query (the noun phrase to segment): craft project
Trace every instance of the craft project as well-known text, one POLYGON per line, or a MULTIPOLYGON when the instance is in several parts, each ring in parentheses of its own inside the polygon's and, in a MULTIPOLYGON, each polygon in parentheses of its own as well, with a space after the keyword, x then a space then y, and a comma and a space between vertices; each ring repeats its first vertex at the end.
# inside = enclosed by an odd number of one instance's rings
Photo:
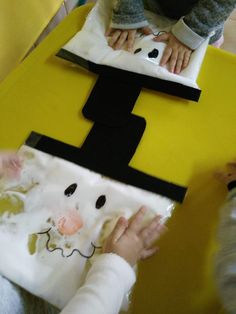
MULTIPOLYGON (((145 219, 150 219, 156 214, 161 214, 164 223, 171 214, 175 201, 182 202, 186 192, 186 187, 162 180, 132 168, 129 163, 142 137, 146 124, 145 119, 131 113, 143 85, 155 88, 156 81, 152 77, 142 76, 140 81, 129 72, 125 72, 131 80, 135 80, 135 84, 129 84, 123 79, 124 71, 113 67, 95 68, 95 72, 103 70, 82 110, 84 117, 95 122, 81 148, 75 147, 33 132, 20 151, 25 162, 19 180, 0 182, 0 247, 4 254, 0 261, 0 273, 32 293, 46 300, 59 308, 63 308, 83 282, 93 256, 100 253, 100 248, 121 214, 128 218, 144 205, 150 209, 149 216, 145 219), (110 68, 115 70, 110 80, 110 68), (116 91, 122 89, 122 94, 116 91)), ((141 63, 148 64, 150 69, 157 69, 165 44, 155 44, 150 37, 137 38, 133 54, 122 51, 118 53, 141 63)), ((90 15, 84 27, 86 29, 93 15, 101 10, 105 2, 100 1, 90 15)), ((91 45, 91 51, 100 51, 99 45, 91 45)), ((186 87, 176 89, 186 95, 186 87)), ((88 34, 81 32, 83 38, 92 38, 88 34)), ((168 86, 160 83, 158 89, 164 89, 168 86)), ((127 309, 127 298, 123 303, 123 309, 127 309)), ((168 70, 160 68, 160 74, 164 71, 169 75, 168 70)), ((189 96, 193 93, 191 86, 189 96)), ((112 50, 106 44, 107 50, 112 50)), ((89 59, 86 53, 83 57, 89 59)), ((142 74, 142 65, 139 69, 142 74)), ((80 47, 86 46, 80 43, 80 47)), ((162 78, 159 82, 165 82, 162 78)), ((106 38, 102 35, 105 42, 106 38)))
MULTIPOLYGON (((193 52, 188 67, 178 75, 169 72, 167 68, 159 66, 166 44, 153 41, 154 35, 145 36, 141 34, 137 34, 134 47, 132 52, 125 51, 125 47, 121 50, 114 50, 108 46, 108 38, 105 37, 105 33, 109 26, 112 8, 112 1, 106 0, 99 0, 89 14, 83 27, 58 53, 59 56, 79 64, 98 74, 121 79, 125 81, 130 85, 135 84, 139 86, 161 91, 188 99, 198 101, 200 94, 200 90, 196 82, 208 43, 208 39, 197 49, 193 52)), ((168 32, 176 21, 160 16, 148 11, 144 12, 155 35, 161 32, 168 32)))
POLYGON ((78 165, 39 151, 28 146, 22 146, 19 152, 23 159, 23 168, 19 179, 15 180, 0 181, 0 246, 1 250, 0 273, 29 291, 60 308, 64 307, 82 283, 90 264, 91 258, 96 254, 101 254, 100 249, 104 239, 115 225, 117 218, 123 215, 128 218, 144 203, 150 210, 147 219, 151 218, 156 214, 162 215, 163 222, 172 214, 174 202, 168 198, 112 180, 78 165))
MULTIPOLYGON (((110 100, 105 108, 104 102, 99 102, 97 121, 108 120, 116 125, 105 130, 103 139, 98 142, 94 140, 95 147, 91 145, 91 163, 98 160, 97 149, 104 153, 104 164, 122 154, 124 164, 128 164, 118 143, 110 147, 108 141, 104 142, 105 135, 113 133, 122 125, 127 127, 123 137, 123 145, 130 142, 130 129, 137 129, 133 121, 139 121, 140 129, 144 130, 146 120, 147 126, 136 153, 128 165, 132 168, 161 179, 184 185, 190 184, 190 188, 184 204, 178 208, 169 226, 169 231, 161 243, 161 254, 142 265, 133 300, 131 312, 136 314, 157 313, 157 306, 160 313, 171 314, 208 314, 217 313, 222 309, 215 291, 215 283, 212 273, 212 238, 215 232, 215 224, 218 219, 216 210, 222 203, 226 190, 215 181, 212 174, 228 161, 234 159, 236 154, 234 142, 236 135, 235 121, 236 111, 235 101, 236 94, 235 83, 236 61, 235 56, 221 50, 209 47, 201 72, 199 83, 203 90, 203 94, 198 104, 147 90, 143 90, 134 108, 128 106, 128 111, 136 116, 123 118, 124 108, 120 114, 121 105, 127 109, 127 103, 124 105, 119 90, 112 89, 110 100), (121 101, 119 107, 115 101, 119 96, 121 101), (113 117, 108 108, 115 108, 113 117), (111 159, 111 151, 115 152, 111 159)), ((94 85, 96 76, 85 72, 82 68, 75 69, 71 62, 66 62, 52 55, 61 47, 81 28, 85 15, 91 10, 91 5, 79 7, 52 32, 38 48, 1 85, 0 92, 1 121, 0 128, 0 143, 2 148, 11 147, 19 147, 32 129, 70 144, 70 159, 76 165, 80 159, 78 151, 89 131, 99 127, 85 120, 80 112, 94 85)), ((6 256, 6 249, 4 227, 1 223, 1 259, 5 264, 0 268, 6 276, 6 267, 15 263, 14 274, 22 268, 16 257, 6 256)), ((37 146, 26 143, 41 151, 66 159, 66 150, 47 138, 47 150, 39 141, 37 146)), ((35 282, 45 276, 44 286, 39 286, 39 293, 49 291, 55 286, 55 282, 47 281, 44 272, 39 273, 35 271, 25 271, 25 277, 35 282)), ((85 259, 75 252, 72 256, 63 258, 59 249, 49 254, 44 246, 44 252, 52 257, 56 255, 66 263, 70 263, 75 258, 80 265, 85 259)), ((70 180, 60 189, 62 198, 67 187, 77 181, 70 180)), ((55 280, 51 267, 46 267, 50 280, 55 280)), ((11 235, 11 244, 17 245, 17 236, 11 235)), ((25 253, 28 254, 28 236, 25 236, 25 253)), ((46 241, 47 235, 36 235, 40 241, 46 241)), ((28 259, 37 261, 37 251, 28 259)), ((63 269, 55 267, 55 272, 58 277, 63 269)), ((92 116, 92 110, 88 108, 83 110, 88 115, 92 116)), ((79 183, 75 192, 71 197, 79 195, 79 183)), ((93 211, 97 199, 103 192, 92 201, 93 211)), ((35 228, 34 233, 48 230, 35 228)), ((23 282, 19 275, 14 277, 19 282, 23 282)), ((89 244, 86 254, 93 251, 89 244)), ((98 214, 102 213, 103 208, 96 210, 98 214)), ((85 264, 90 264, 91 259, 86 259, 85 264)), ((130 83, 123 94, 130 95, 127 91, 130 83)), ((62 288, 60 283, 55 290, 62 288)), ((65 200, 72 200, 66 196, 65 200)), ((167 191, 171 190, 170 184, 167 191)), ((99 242, 94 241, 96 246, 99 242)))
MULTIPOLYGON (((0 273, 32 293, 46 300, 59 308, 63 308, 82 284, 94 255, 101 253, 100 248, 121 214, 128 218, 144 205, 151 209, 146 219, 150 219, 157 214, 161 214, 164 223, 171 215, 175 201, 182 202, 186 192, 186 187, 162 180, 132 168, 129 163, 142 137, 146 124, 145 119, 131 113, 143 85, 144 86, 168 92, 192 99, 199 97, 197 86, 187 77, 174 75, 158 65, 165 46, 163 43, 154 43, 151 36, 136 38, 133 54, 125 51, 114 52, 108 45, 104 34, 109 18, 109 12, 104 11, 105 7, 111 10, 110 2, 99 1, 89 16, 82 31, 76 37, 75 46, 85 50, 78 53, 79 63, 90 67, 100 75, 82 111, 84 116, 95 122, 81 148, 77 148, 50 138, 33 132, 19 152, 23 156, 24 164, 19 180, 0 181, 0 247, 3 252, 0 262, 0 273), (99 42, 93 42, 93 36, 103 41, 101 47, 99 42), (132 72, 135 68, 138 72, 137 76, 132 72), (127 79, 132 81, 127 85, 127 79), (122 94, 116 91, 122 89, 122 94)), ((60 54, 64 57, 76 56, 64 47, 60 54)), ((206 46, 204 46, 195 53, 198 62, 206 46)), ((166 31, 171 27, 162 21, 163 25, 159 25, 160 29, 166 31)), ((152 25, 156 25, 156 17, 150 13, 149 17, 153 20, 152 25)), ((127 308, 127 298, 123 303, 123 309, 127 308)))

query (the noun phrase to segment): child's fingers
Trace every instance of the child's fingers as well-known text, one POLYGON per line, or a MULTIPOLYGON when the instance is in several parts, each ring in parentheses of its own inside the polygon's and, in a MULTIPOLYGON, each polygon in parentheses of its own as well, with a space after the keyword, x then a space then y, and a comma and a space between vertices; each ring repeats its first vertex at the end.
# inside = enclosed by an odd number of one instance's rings
POLYGON ((159 42, 168 41, 169 37, 170 37, 169 33, 164 33, 162 34, 157 36, 153 38, 153 41, 159 42))
POLYGON ((128 226, 128 222, 124 217, 120 217, 115 226, 110 236, 113 240, 115 242, 117 242, 123 234, 127 228, 128 226))
POLYGON ((155 247, 151 248, 147 250, 146 249, 142 251, 144 252, 141 253, 141 259, 145 259, 152 256, 156 253, 157 253, 159 249, 158 247, 155 247))
POLYGON ((22 162, 18 156, 13 156, 11 157, 10 158, 8 163, 8 167, 12 167, 16 169, 17 169, 21 168, 22 164, 22 162))
POLYGON ((236 162, 230 162, 228 163, 227 164, 227 168, 232 171, 235 172, 236 172, 236 162))
POLYGON ((143 227, 140 233, 141 238, 143 236, 144 236, 153 230, 155 230, 158 225, 160 224, 160 219, 161 221, 162 216, 158 215, 157 216, 153 218, 150 222, 143 227))
POLYGON ((134 45, 135 38, 136 32, 136 30, 130 30, 128 33, 127 47, 128 51, 131 51, 134 45))
POLYGON ((147 208, 143 206, 142 206, 135 215, 132 216, 129 222, 129 225, 128 230, 136 233, 140 232, 140 231, 142 228, 142 223, 144 216, 147 211, 147 208))
POLYGON ((12 152, 5 152, 0 155, 0 168, 1 176, 3 175, 7 177, 11 178, 15 177, 16 178, 19 176, 21 168, 22 168, 22 161, 21 159, 16 153, 12 152))
POLYGON ((118 39, 114 47, 114 48, 118 50, 119 49, 121 49, 125 42, 128 36, 128 31, 122 31, 119 38, 118 39))
POLYGON ((107 28, 109 29, 105 32, 105 36, 110 36, 114 30, 113 28, 107 28))
POLYGON ((214 174, 215 178, 219 180, 221 182, 225 184, 227 184, 231 182, 236 180, 236 172, 234 171, 233 173, 217 172, 214 174))
POLYGON ((168 230, 166 226, 165 225, 161 225, 159 224, 154 230, 150 231, 149 236, 144 239, 143 243, 145 248, 148 249, 160 238, 162 234, 163 234, 168 230))
POLYGON ((228 177, 229 176, 225 173, 221 171, 218 171, 214 173, 214 177, 220 181, 223 182, 227 181, 228 177))
POLYGON ((178 58, 178 50, 174 49, 173 48, 172 53, 170 59, 169 65, 169 69, 172 74, 175 70, 176 65, 178 58))
POLYGON ((146 245, 150 245, 154 240, 153 239, 164 232, 167 228, 166 226, 161 223, 160 222, 160 221, 162 217, 160 216, 155 216, 157 217, 153 218, 151 222, 142 229, 139 235, 146 247, 146 245))
POLYGON ((140 30, 144 35, 148 35, 153 34, 153 32, 151 28, 147 26, 140 29, 140 30))
POLYGON ((109 46, 113 47, 113 46, 116 42, 120 36, 121 32, 120 30, 115 30, 108 42, 109 44, 109 46))
POLYGON ((166 65, 169 60, 171 56, 173 51, 172 48, 167 46, 164 51, 160 64, 162 66, 166 65))
POLYGON ((181 71, 183 67, 184 58, 185 52, 184 50, 180 50, 182 51, 178 53, 178 56, 174 72, 177 74, 179 74, 181 71))
POLYGON ((185 53, 182 68, 183 66, 183 69, 187 67, 189 63, 192 52, 191 50, 187 50, 186 52, 185 50, 185 53))

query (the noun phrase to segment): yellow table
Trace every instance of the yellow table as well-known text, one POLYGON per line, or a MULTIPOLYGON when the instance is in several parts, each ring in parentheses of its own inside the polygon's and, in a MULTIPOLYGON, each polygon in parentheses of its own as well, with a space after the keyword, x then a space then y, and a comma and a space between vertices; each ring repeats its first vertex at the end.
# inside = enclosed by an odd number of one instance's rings
POLYGON ((56 13, 62 4, 64 0, 42 0, 38 1, 26 0, 22 1, 16 0, 1 0, 0 3, 0 75, 0 81, 13 69, 16 67, 33 45, 49 22, 56 13))
MULTIPOLYGON (((169 231, 160 242, 161 252, 154 258, 141 264, 139 270, 139 278, 133 298, 131 313, 140 314, 208 314, 219 313, 221 309, 215 292, 212 265, 212 255, 214 248, 215 227, 218 216, 218 208, 225 196, 227 190, 214 180, 213 171, 236 156, 236 130, 235 126, 236 108, 235 100, 236 96, 236 57, 228 53, 209 47, 198 81, 203 91, 199 103, 195 103, 144 89, 137 101, 133 112, 146 118, 147 128, 130 165, 149 174, 184 185, 189 184, 189 191, 183 204, 176 209, 174 216, 169 223, 169 231)), ((82 117, 81 110, 96 81, 96 76, 66 61, 60 59, 54 55, 82 26, 91 5, 86 5, 75 10, 0 86, 0 110, 1 114, 0 133, 0 148, 17 148, 22 144, 32 130, 79 147, 83 142, 92 126, 91 122, 82 117)))

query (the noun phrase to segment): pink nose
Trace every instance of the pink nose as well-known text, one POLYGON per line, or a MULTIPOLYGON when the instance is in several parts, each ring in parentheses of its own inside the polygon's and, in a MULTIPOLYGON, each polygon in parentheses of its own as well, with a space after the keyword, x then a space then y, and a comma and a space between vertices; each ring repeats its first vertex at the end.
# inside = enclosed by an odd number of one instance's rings
POLYGON ((67 210, 65 215, 62 216, 57 220, 56 225, 59 232, 63 235, 72 235, 76 233, 77 231, 83 227, 83 223, 82 219, 78 213, 76 209, 71 209, 67 210))

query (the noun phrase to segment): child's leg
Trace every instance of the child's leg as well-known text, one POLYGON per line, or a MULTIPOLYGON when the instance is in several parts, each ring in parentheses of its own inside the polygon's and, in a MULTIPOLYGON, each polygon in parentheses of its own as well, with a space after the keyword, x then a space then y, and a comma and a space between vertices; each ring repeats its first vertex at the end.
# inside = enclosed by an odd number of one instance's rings
POLYGON ((23 301, 17 288, 6 279, 4 277, 0 276, 0 313, 9 314, 24 314, 24 310, 23 301))
POLYGON ((30 294, 26 291, 17 286, 10 282, 4 277, 0 276, 0 313, 5 314, 58 314, 60 311, 54 307, 42 300, 30 294))

